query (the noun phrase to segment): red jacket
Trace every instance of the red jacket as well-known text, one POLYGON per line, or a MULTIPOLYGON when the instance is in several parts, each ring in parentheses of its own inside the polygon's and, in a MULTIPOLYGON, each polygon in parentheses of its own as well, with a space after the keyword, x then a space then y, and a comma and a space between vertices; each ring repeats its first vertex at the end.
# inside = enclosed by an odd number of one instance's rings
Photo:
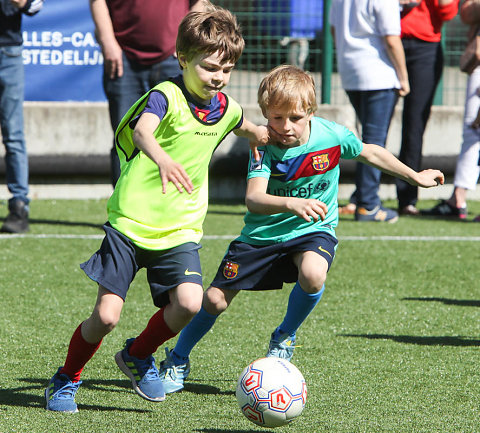
POLYGON ((439 6, 439 0, 422 0, 419 5, 408 10, 401 18, 401 38, 408 38, 414 37, 429 42, 440 42, 442 26, 444 22, 453 19, 458 12, 459 4, 459 0, 454 0, 449 4, 445 6, 439 6))

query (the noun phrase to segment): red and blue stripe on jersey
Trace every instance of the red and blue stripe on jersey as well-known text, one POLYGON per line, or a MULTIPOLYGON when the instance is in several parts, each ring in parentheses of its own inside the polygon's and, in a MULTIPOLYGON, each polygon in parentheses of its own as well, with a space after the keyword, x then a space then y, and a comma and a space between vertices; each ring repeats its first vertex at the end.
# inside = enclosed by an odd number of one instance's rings
POLYGON ((303 178, 317 175, 321 175, 333 169, 338 166, 341 154, 341 148, 339 145, 330 148, 304 154, 281 161, 272 161, 270 177, 281 182, 294 181, 303 178))

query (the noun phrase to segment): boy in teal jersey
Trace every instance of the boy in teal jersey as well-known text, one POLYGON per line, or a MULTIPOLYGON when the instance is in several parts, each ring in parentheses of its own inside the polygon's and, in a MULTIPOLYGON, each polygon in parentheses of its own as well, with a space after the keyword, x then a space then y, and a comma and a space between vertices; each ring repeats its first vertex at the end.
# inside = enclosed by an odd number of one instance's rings
POLYGON ((155 402, 164 400, 165 393, 152 355, 160 345, 177 334, 200 309, 203 295, 201 266, 198 253, 208 198, 208 166, 213 152, 229 132, 233 131, 255 143, 267 144, 268 127, 257 127, 244 118, 240 105, 220 91, 228 82, 233 68, 243 50, 244 42, 236 20, 229 11, 211 6, 208 11, 189 13, 180 24, 177 41, 178 59, 184 74, 156 86, 132 106, 119 125, 115 137, 121 164, 121 174, 108 204, 108 221, 104 227, 106 235, 99 250, 81 267, 90 278, 98 283, 98 296, 92 315, 79 325, 71 339, 65 363, 52 378, 45 392, 48 410, 73 413, 78 411, 74 398, 81 383, 80 375, 85 365, 97 351, 103 339, 118 323, 128 289, 138 270, 145 266, 154 304, 160 308, 150 319, 146 328, 135 338, 128 339, 124 348, 115 355, 117 366, 130 378, 134 390, 144 398, 155 402))
POLYGON ((432 187, 444 182, 444 175, 438 170, 426 170, 418 173, 403 164, 389 152, 380 146, 363 143, 349 130, 335 123, 313 116, 316 109, 315 86, 312 78, 302 70, 294 66, 284 65, 272 70, 261 83, 258 94, 258 101, 269 126, 280 137, 277 144, 259 148, 260 162, 251 157, 247 180, 245 225, 239 237, 231 243, 210 286, 205 292, 201 310, 182 331, 174 349, 166 352, 167 356, 160 366, 160 375, 167 393, 181 390, 190 371, 189 356, 194 346, 214 324, 219 314, 225 310, 240 290, 263 290, 280 289, 284 283, 296 282, 289 297, 286 314, 282 322, 272 333, 266 356, 276 356, 290 360, 293 354, 297 330, 321 298, 328 271, 333 260, 337 244, 335 231, 338 221, 338 204, 339 158, 354 159, 369 164, 418 186, 432 187))

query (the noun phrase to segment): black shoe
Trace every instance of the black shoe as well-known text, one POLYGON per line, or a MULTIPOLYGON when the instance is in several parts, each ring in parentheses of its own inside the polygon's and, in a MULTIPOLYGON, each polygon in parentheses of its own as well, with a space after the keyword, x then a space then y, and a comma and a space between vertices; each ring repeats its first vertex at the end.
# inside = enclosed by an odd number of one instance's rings
POLYGON ((421 215, 444 217, 450 217, 462 219, 466 219, 467 215, 467 207, 458 208, 452 205, 445 200, 441 200, 437 205, 430 209, 425 210, 421 210, 421 215))
POLYGON ((14 200, 9 203, 9 213, 6 218, 3 225, 0 230, 1 232, 10 233, 23 233, 29 231, 28 211, 25 203, 21 200, 14 200))

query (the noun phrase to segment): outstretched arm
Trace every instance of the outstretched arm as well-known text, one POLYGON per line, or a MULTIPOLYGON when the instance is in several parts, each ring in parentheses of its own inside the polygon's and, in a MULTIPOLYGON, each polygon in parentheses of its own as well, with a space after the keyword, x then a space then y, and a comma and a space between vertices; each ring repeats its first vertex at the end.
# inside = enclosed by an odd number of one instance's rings
POLYGON ((321 201, 314 199, 307 199, 292 197, 275 196, 267 193, 268 178, 260 177, 255 177, 248 180, 246 195, 246 204, 249 211, 259 214, 269 215, 288 212, 298 216, 310 222, 312 218, 317 222, 319 218, 324 220, 327 212, 327 206, 321 201))
POLYGON ((442 172, 438 170, 429 169, 418 172, 415 171, 397 159, 392 153, 380 146, 373 144, 364 143, 362 151, 356 160, 367 164, 377 168, 386 173, 406 181, 411 185, 423 187, 427 188, 436 186, 444 183, 444 176, 442 172))
POLYGON ((258 146, 266 145, 269 140, 269 132, 266 126, 258 126, 254 124, 245 118, 244 118, 241 126, 233 131, 235 135, 247 138, 249 140, 250 148, 253 154, 256 161, 260 160, 260 156, 258 150, 258 146))
POLYGON ((182 165, 174 161, 162 148, 156 140, 153 134, 160 122, 159 117, 152 113, 147 112, 141 115, 135 127, 133 135, 133 141, 136 147, 148 156, 158 166, 162 183, 162 193, 166 193, 167 183, 172 182, 180 193, 184 189, 190 194, 193 190, 193 185, 188 175, 182 165))

